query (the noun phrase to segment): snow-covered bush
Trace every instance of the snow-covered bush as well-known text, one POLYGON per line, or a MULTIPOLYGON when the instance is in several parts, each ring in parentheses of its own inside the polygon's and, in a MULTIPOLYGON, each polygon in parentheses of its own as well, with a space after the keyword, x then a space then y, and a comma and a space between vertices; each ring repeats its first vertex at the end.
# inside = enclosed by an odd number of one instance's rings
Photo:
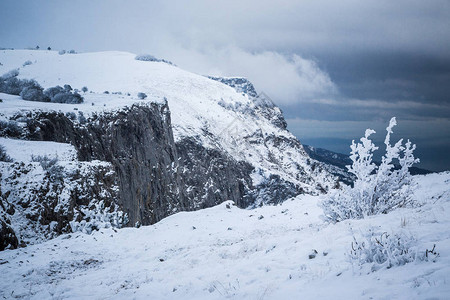
POLYGON ((83 85, 82 90, 85 94, 88 90, 89 89, 85 86, 84 87, 83 85))
POLYGON ((49 99, 53 98, 56 94, 63 92, 64 92, 64 90, 61 86, 57 85, 59 86, 51 87, 49 88, 44 91, 45 96, 49 98, 49 99))
POLYGON ((20 94, 23 100, 36 101, 44 102, 48 102, 49 99, 45 96, 43 92, 43 88, 36 82, 32 80, 31 80, 29 85, 23 88, 20 94))
POLYGON ((356 176, 353 188, 348 186, 343 186, 341 190, 336 190, 330 193, 328 197, 321 203, 326 218, 332 222, 336 222, 351 218, 364 218, 365 216, 383 213, 386 213, 398 207, 403 207, 412 203, 410 197, 411 179, 409 168, 420 159, 414 158, 413 153, 415 146, 408 140, 403 146, 403 139, 401 139, 391 147, 390 140, 390 136, 392 132, 392 128, 396 125, 396 119, 392 118, 387 129, 387 134, 385 140, 386 152, 382 159, 380 166, 378 168, 372 161, 373 152, 378 149, 369 138, 375 131, 370 129, 366 129, 365 136, 360 139, 361 142, 356 144, 352 141, 350 157, 353 163, 351 166, 347 166, 349 172, 356 176), (394 169, 394 161, 397 161, 400 166, 399 170, 394 169))
POLYGON ((0 77, 0 92, 8 94, 16 95, 20 95, 23 89, 27 88, 28 87, 36 87, 40 85, 37 82, 33 80, 19 79, 17 77, 19 74, 18 70, 13 70, 5 74, 0 77))
POLYGON ((22 129, 19 125, 17 121, 11 120, 7 121, 0 121, 0 135, 4 136, 13 137, 19 137, 22 133, 22 129))
POLYGON ((73 112, 66 112, 66 117, 73 121, 75 121, 77 118, 76 114, 73 112))
POLYGON ((6 80, 7 79, 14 78, 12 77, 17 77, 19 75, 19 71, 18 69, 14 69, 10 71, 1 76, 1 78, 6 80))
POLYGON ((148 97, 147 96, 145 93, 141 92, 140 91, 137 95, 139 99, 143 100, 148 97))
POLYGON ((81 124, 85 124, 87 122, 87 118, 84 116, 83 112, 79 111, 78 114, 78 122, 81 124))
POLYGON ((78 104, 83 102, 84 101, 83 97, 79 94, 75 92, 73 93, 70 85, 64 85, 64 88, 60 86, 57 86, 49 88, 44 91, 44 95, 48 98, 50 102, 59 103, 78 104))
POLYGON ((64 177, 63 171, 63 167, 59 165, 58 164, 58 159, 57 157, 53 158, 49 158, 47 155, 41 156, 40 155, 36 156, 32 155, 31 161, 35 162, 39 162, 42 167, 47 173, 50 178, 54 181, 62 181, 64 177))
POLYGON ((135 57, 135 60, 146 61, 160 61, 157 58, 149 54, 140 54, 135 57))
POLYGON ((116 208, 112 210, 111 207, 105 207, 104 202, 100 200, 100 202, 93 204, 95 205, 90 204, 90 207, 84 206, 80 207, 80 212, 78 213, 83 216, 81 221, 75 221, 80 217, 75 213, 74 220, 69 223, 73 232, 80 231, 84 233, 90 234, 94 230, 98 230, 102 228, 108 228, 112 227, 116 228, 120 228, 128 223, 128 218, 126 214, 116 208))
POLYGON ((20 95, 24 100, 46 102, 77 104, 82 103, 84 99, 81 95, 76 92, 73 92, 71 86, 67 84, 62 87, 58 86, 49 88, 45 90, 34 80, 18 79, 19 72, 17 70, 13 70, 0 77, 0 92, 15 95, 20 95))
POLYGON ((32 63, 32 61, 28 60, 23 63, 23 67, 28 66, 26 65, 31 65, 32 63))
POLYGON ((5 162, 12 162, 12 160, 7 154, 3 146, 1 144, 0 146, 0 161, 5 162))
POLYGON ((435 249, 435 244, 431 250, 425 249, 419 249, 417 241, 414 237, 406 233, 390 234, 385 232, 380 235, 376 235, 373 230, 369 230, 362 238, 358 240, 353 236, 354 240, 351 245, 350 255, 349 256, 352 263, 360 267, 365 264, 370 264, 371 272, 384 268, 390 268, 394 266, 398 266, 417 261, 434 261, 439 255, 435 249))
POLYGON ((52 98, 51 101, 52 102, 57 103, 76 104, 82 103, 84 99, 83 98, 80 94, 76 93, 65 92, 63 93, 59 93, 52 98))
POLYGON ((135 60, 144 61, 159 62, 163 62, 168 64, 173 65, 173 63, 169 61, 163 59, 159 59, 153 56, 154 55, 146 54, 140 54, 135 57, 135 60))

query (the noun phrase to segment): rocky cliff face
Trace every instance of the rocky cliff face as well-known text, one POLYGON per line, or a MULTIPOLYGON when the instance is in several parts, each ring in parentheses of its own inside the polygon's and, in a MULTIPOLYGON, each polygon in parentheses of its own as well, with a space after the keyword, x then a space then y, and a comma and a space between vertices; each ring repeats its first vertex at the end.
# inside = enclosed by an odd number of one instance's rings
POLYGON ((75 146, 80 161, 88 161, 99 160, 111 163, 114 169, 118 186, 118 196, 120 206, 127 214, 131 224, 153 224, 169 214, 181 210, 188 210, 191 206, 186 201, 184 194, 177 153, 170 124, 170 114, 167 104, 161 105, 152 104, 148 105, 135 105, 112 113, 96 114, 85 120, 75 119, 72 115, 54 112, 37 112, 26 115, 15 115, 15 119, 25 119, 26 124, 21 135, 27 139, 39 141, 52 141, 71 144, 75 146))
MULTIPOLYGON (((96 114, 88 119, 75 119, 73 115, 54 112, 29 112, 25 114, 16 114, 12 121, 19 121, 25 126, 16 126, 22 130, 19 135, 27 140, 69 143, 75 146, 80 161, 89 162, 98 160, 110 163, 113 168, 110 181, 116 183, 117 191, 114 195, 114 201, 127 215, 129 225, 152 224, 175 212, 210 207, 227 200, 233 200, 241 207, 247 207, 254 202, 252 181, 250 177, 253 167, 247 163, 238 161, 217 150, 205 148, 193 139, 187 138, 175 143, 171 127, 169 110, 167 104, 134 105, 112 113, 96 114)), ((73 194, 73 198, 69 203, 82 203, 81 193, 73 194)), ((56 213, 54 217, 49 217, 45 224, 62 217, 56 213)), ((72 212, 65 215, 67 225, 73 216, 72 212)), ((96 182, 103 187, 101 175, 96 182)), ((30 204, 34 201, 30 196, 25 201, 30 204)), ((22 204, 4 199, 5 203, 22 204)), ((0 134, 4 136, 9 136, 4 129, 0 134)), ((51 200, 53 209, 58 201, 51 200)), ((67 232, 68 228, 56 232, 67 232)), ((29 173, 26 168, 20 172, 29 173)))
POLYGON ((118 201, 118 190, 116 174, 112 168, 111 164, 97 161, 91 162, 80 162, 46 164, 41 161, 28 163, 10 162, 0 162, 0 250, 36 243, 56 236, 63 233, 69 233, 73 231, 82 231, 88 233, 101 227, 121 227, 127 222, 126 217, 121 210, 118 201))
POLYGON ((206 148, 191 138, 186 138, 176 143, 177 149, 180 156, 179 160, 182 167, 182 173, 184 181, 184 186, 183 188, 185 196, 189 201, 189 205, 190 209, 197 209, 209 207, 216 205, 226 200, 233 200, 238 206, 243 208, 251 205, 255 200, 251 192, 255 189, 250 175, 255 167, 243 161, 237 161, 219 150, 206 148))

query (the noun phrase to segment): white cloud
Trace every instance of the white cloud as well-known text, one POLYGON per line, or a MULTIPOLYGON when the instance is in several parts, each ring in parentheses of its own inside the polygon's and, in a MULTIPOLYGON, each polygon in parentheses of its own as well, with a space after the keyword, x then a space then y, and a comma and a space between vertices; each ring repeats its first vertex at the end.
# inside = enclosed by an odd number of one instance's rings
POLYGON ((240 76, 248 78, 255 86, 259 92, 263 92, 270 96, 277 104, 293 104, 318 98, 329 97, 337 94, 337 88, 327 73, 320 69, 314 61, 296 55, 286 56, 273 51, 268 51, 252 53, 233 46, 219 49, 215 48, 200 50, 175 47, 158 51, 163 53, 181 67, 203 75, 226 76, 240 76))

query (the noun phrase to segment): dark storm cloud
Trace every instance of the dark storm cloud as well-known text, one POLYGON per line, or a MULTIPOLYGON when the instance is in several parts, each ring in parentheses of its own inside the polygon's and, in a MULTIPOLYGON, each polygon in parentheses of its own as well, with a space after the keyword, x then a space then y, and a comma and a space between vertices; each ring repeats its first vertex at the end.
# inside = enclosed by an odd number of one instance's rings
POLYGON ((374 53, 368 52, 352 55, 336 55, 332 58, 324 57, 322 61, 326 64, 329 75, 338 86, 343 94, 356 98, 365 99, 398 100, 425 101, 435 103, 449 103, 450 83, 450 59, 430 56, 426 56, 420 53, 411 54, 405 53, 374 53))
MULTIPOLYGON (((429 155, 431 161, 445 152, 450 152, 450 141, 448 133, 437 120, 449 121, 450 115, 450 0, 359 1, 355 0, 275 1, 262 0, 236 1, 125 1, 121 0, 39 1, 1 0, 0 5, 0 47, 32 47, 39 45, 56 49, 76 49, 81 51, 122 50, 137 53, 150 53, 173 61, 183 68, 202 74, 248 77, 259 90, 263 91, 282 107, 293 122, 290 127, 300 138, 319 133, 305 123, 321 122, 322 134, 316 138, 335 141, 356 133, 348 124, 357 127, 371 123, 380 128, 394 115, 402 122, 411 122, 405 131, 406 137, 418 137, 421 131, 436 132, 435 139, 446 142, 429 155)), ((432 149, 431 141, 423 138, 423 142, 432 149)), ((444 165, 450 169, 450 161, 446 158, 444 165)))

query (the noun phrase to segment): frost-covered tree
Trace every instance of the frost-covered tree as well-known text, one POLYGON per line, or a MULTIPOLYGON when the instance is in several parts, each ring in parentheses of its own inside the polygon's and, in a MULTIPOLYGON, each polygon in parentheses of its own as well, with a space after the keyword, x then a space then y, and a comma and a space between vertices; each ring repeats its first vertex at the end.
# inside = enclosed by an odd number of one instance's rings
POLYGON ((414 158, 413 153, 415 146, 408 140, 403 146, 403 138, 392 146, 390 142, 393 127, 397 124, 395 117, 390 120, 389 126, 386 128, 387 134, 384 142, 386 146, 386 152, 382 159, 381 163, 378 167, 372 162, 373 152, 378 149, 369 138, 375 131, 370 129, 366 129, 365 136, 360 139, 360 143, 356 143, 352 141, 350 158, 352 161, 352 165, 347 167, 350 173, 354 174, 356 177, 353 188, 348 186, 343 186, 341 190, 337 190, 331 193, 321 204, 324 210, 326 218, 334 222, 352 218, 364 218, 365 216, 383 213, 386 213, 398 207, 403 207, 411 203, 410 192, 411 184, 411 176, 408 169, 415 163, 419 162, 419 159, 414 158), (398 161, 399 169, 394 169, 394 161, 398 161))

